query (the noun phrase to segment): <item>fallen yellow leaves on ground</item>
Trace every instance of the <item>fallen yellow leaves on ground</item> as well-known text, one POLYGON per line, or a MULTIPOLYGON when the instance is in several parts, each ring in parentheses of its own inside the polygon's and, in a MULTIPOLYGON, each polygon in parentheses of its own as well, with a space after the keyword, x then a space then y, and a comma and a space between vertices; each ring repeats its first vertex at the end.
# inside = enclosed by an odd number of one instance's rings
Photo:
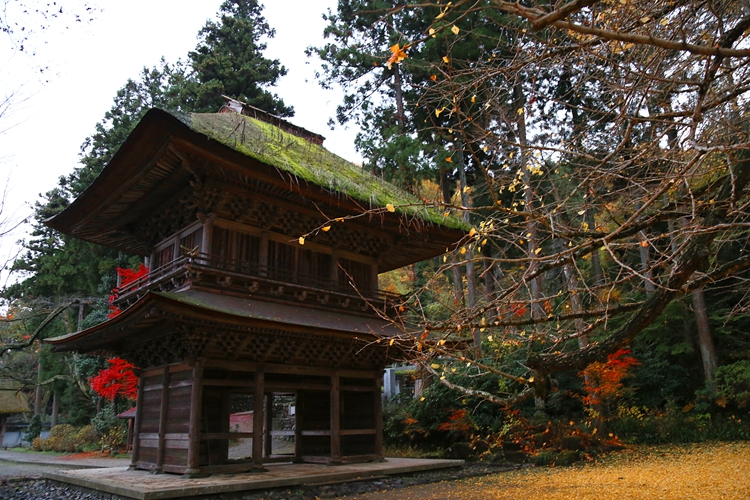
POLYGON ((361 500, 439 500, 454 499, 469 500, 502 499, 555 500, 656 499, 660 500, 707 499, 750 499, 750 442, 732 443, 709 443, 680 446, 639 447, 606 457, 594 463, 565 468, 530 468, 466 480, 439 483, 349 497, 361 500))

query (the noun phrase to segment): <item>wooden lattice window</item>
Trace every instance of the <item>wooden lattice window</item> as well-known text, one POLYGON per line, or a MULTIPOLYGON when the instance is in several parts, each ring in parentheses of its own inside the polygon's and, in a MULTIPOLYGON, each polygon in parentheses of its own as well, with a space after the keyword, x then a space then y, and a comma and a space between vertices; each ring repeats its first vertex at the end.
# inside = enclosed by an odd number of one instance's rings
POLYGON ((369 264, 349 259, 342 258, 338 260, 339 264, 343 269, 339 268, 339 286, 351 290, 348 274, 351 278, 360 292, 365 293, 369 293, 373 286, 372 279, 372 266, 369 264))
POLYGON ((294 270, 296 248, 290 245, 274 241, 269 241, 268 246, 268 260, 269 276, 275 279, 286 280, 290 278, 294 270))
POLYGON ((301 283, 312 285, 321 285, 328 284, 331 280, 332 255, 326 254, 306 249, 301 249, 299 255, 298 270, 298 278, 301 283))

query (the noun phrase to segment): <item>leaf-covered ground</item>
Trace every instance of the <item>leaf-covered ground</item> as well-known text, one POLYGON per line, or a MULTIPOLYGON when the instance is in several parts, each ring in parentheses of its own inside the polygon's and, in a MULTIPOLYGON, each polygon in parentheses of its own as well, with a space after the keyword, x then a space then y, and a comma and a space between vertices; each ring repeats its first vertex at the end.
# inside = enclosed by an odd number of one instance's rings
POLYGON ((456 499, 467 500, 506 499, 553 500, 614 499, 618 500, 641 499, 669 500, 674 499, 750 499, 750 442, 711 443, 683 446, 640 447, 607 457, 594 463, 564 468, 530 468, 465 480, 431 484, 396 490, 346 497, 359 500, 437 500, 456 499))

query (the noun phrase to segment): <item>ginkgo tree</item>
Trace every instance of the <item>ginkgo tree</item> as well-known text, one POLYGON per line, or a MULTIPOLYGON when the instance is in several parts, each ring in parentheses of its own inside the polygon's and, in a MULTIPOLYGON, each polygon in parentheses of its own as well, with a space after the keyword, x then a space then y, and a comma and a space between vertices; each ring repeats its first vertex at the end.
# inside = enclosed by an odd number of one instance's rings
MULTIPOLYGON (((416 360, 446 386, 508 406, 532 397, 542 412, 555 372, 579 372, 628 346, 645 331, 657 329, 669 304, 682 301, 697 312, 721 301, 726 325, 749 309, 747 294, 750 160, 750 125, 746 111, 750 89, 749 2, 717 1, 573 0, 567 3, 458 0, 382 6, 377 15, 386 26, 393 19, 431 13, 431 22, 421 31, 380 46, 388 64, 407 75, 411 56, 440 36, 446 42, 430 68, 435 77, 426 79, 408 105, 438 119, 449 115, 450 122, 431 121, 425 126, 452 139, 442 142, 444 158, 470 157, 473 167, 470 199, 445 198, 438 208, 446 217, 463 216, 475 228, 465 237, 459 263, 446 259, 434 282, 415 291, 406 301, 412 315, 392 319, 403 333, 399 340, 407 358, 416 360), (421 299, 452 268, 480 258, 488 265, 475 272, 484 291, 475 303, 444 304, 444 315, 432 317, 421 299), (484 375, 503 379, 496 392, 476 389, 484 375), (482 41, 473 52, 461 51, 468 36, 482 41), (476 22, 463 25, 470 15, 476 22)), ((707 380, 717 361, 710 330, 697 339, 707 380)))

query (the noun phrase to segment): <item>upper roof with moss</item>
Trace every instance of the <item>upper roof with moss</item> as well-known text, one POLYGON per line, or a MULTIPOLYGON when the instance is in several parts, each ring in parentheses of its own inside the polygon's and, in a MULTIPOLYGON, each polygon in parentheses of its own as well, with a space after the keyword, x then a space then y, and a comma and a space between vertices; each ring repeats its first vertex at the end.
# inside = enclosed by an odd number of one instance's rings
POLYGON ((243 154, 273 166, 332 192, 342 193, 370 206, 385 207, 391 203, 397 211, 417 216, 427 221, 453 228, 469 229, 457 218, 444 216, 426 205, 416 197, 354 164, 327 150, 323 146, 293 134, 273 125, 248 116, 233 112, 215 114, 193 113, 184 121, 193 130, 203 134, 243 154))
POLYGON ((194 221, 196 212, 211 213, 213 208, 198 209, 196 200, 207 203, 230 192, 242 199, 262 198, 271 204, 284 202, 286 207, 304 207, 314 218, 360 216, 359 229, 368 232, 377 231, 371 212, 376 211, 381 233, 394 236, 392 248, 380 260, 380 270, 387 270, 438 255, 453 247, 469 228, 454 217, 446 217, 410 194, 325 149, 319 144, 323 138, 287 123, 272 124, 232 111, 213 114, 193 114, 180 116, 153 108, 146 114, 93 183, 63 211, 45 222, 49 226, 82 239, 135 254, 149 255, 155 244, 170 235, 165 224, 182 224, 186 217, 194 221), (313 136, 311 141, 298 135, 313 136))

